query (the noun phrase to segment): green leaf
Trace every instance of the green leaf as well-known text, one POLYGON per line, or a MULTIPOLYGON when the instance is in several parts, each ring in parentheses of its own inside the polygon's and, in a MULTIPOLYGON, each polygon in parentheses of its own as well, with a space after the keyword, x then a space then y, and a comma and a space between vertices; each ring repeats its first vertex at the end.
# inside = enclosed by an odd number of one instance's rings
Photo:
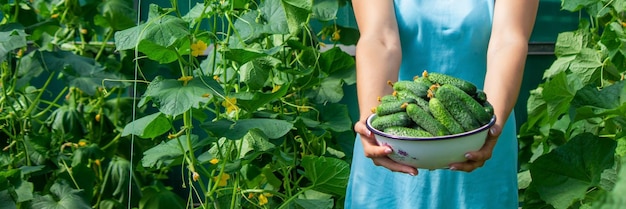
POLYGON ((264 58, 259 58, 247 63, 240 68, 240 81, 247 84, 248 87, 252 90, 259 90, 264 87, 266 83, 270 77, 270 73, 272 69, 280 63, 280 61, 274 58, 268 57, 262 57, 264 58))
POLYGON ((319 1, 314 1, 312 17, 320 21, 331 21, 337 19, 337 13, 339 9, 339 4, 337 0, 317 0, 319 1))
POLYGON ((17 207, 16 203, 15 202, 9 193, 9 191, 7 190, 0 190, 0 203, 3 203, 1 204, 0 205, 0 209, 16 209, 17 207))
POLYGON ((199 22, 204 18, 206 18, 213 14, 213 9, 210 5, 206 5, 202 3, 197 3, 189 10, 190 11, 181 18, 186 21, 191 23, 191 25, 194 25, 199 22))
POLYGON ((352 122, 349 115, 347 106, 343 104, 333 103, 328 103, 330 104, 316 106, 321 114, 320 122, 322 122, 320 126, 322 128, 332 130, 336 132, 341 132, 348 131, 352 130, 352 122))
POLYGON ((96 91, 99 87, 111 88, 118 87, 124 87, 128 85, 119 81, 125 79, 121 74, 112 72, 107 72, 106 69, 92 58, 81 56, 68 51, 57 51, 53 52, 43 51, 40 56, 43 57, 44 62, 47 69, 52 70, 59 69, 62 73, 62 78, 68 81, 69 85, 78 88, 89 95, 95 95, 96 91))
POLYGON ((617 180, 613 189, 613 190, 606 194, 606 196, 595 204, 593 208, 600 209, 619 209, 626 205, 626 196, 623 195, 626 194, 626 158, 621 157, 621 168, 617 176, 617 180))
POLYGON ((159 209, 163 208, 172 209, 185 209, 185 204, 184 200, 177 195, 171 191, 167 189, 162 186, 156 187, 158 186, 149 186, 151 187, 146 187, 142 189, 142 194, 143 194, 139 203, 139 209, 159 209))
POLYGON ((158 105, 159 110, 163 113, 169 116, 177 116, 192 108, 198 108, 209 101, 212 96, 217 95, 223 95, 223 90, 215 80, 203 77, 195 77, 185 85, 184 82, 172 79, 165 79, 158 75, 149 85, 142 99, 139 103, 139 106, 144 106, 146 102, 151 100, 158 105))
POLYGON ((290 87, 287 85, 285 85, 280 87, 276 92, 271 93, 255 92, 254 94, 248 93, 238 93, 233 96, 237 99, 237 104, 242 106, 245 109, 250 112, 254 112, 259 108, 265 105, 286 95, 290 87))
POLYGON ((574 60, 578 57, 575 55, 567 55, 559 57, 558 57, 544 73, 542 78, 546 79, 551 78, 561 73, 566 72, 569 68, 569 67, 573 60, 574 60))
POLYGON ((349 174, 349 164, 339 159, 320 156, 305 156, 302 160, 302 165, 304 168, 304 174, 306 178, 310 180, 314 190, 337 195, 344 196, 345 194, 345 187, 347 186, 349 174))
POLYGON ((564 73, 560 73, 550 80, 544 83, 542 94, 543 94, 543 98, 546 102, 548 115, 551 124, 552 123, 557 120, 560 116, 568 111, 570 104, 576 93, 582 87, 577 78, 571 75, 567 75, 564 73))
POLYGON ((300 198, 293 200, 296 204, 304 209, 329 209, 333 208, 334 203, 332 199, 301 199, 300 198))
POLYGON ((143 117, 129 123, 125 126, 121 136, 127 136, 131 134, 139 137, 152 139, 165 133, 172 127, 167 117, 160 112, 158 112, 153 114, 143 117))
MULTIPOLYGON (((130 173, 132 172, 130 162, 128 160, 118 156, 114 156, 108 163, 106 170, 105 176, 107 176, 103 184, 103 189, 102 198, 109 199, 114 199, 123 203, 128 203, 129 192, 131 197, 137 197, 141 195, 140 190, 137 184, 131 179, 130 173), (132 188, 129 189, 129 184, 133 181, 132 188)), ((132 200, 131 202, 136 202, 136 200, 132 200)))
POLYGON ((229 139, 240 139, 246 135, 251 129, 258 129, 266 135, 269 139, 275 139, 283 136, 291 130, 293 126, 293 124, 287 121, 277 119, 259 118, 252 118, 250 119, 242 119, 235 122, 224 120, 213 121, 204 123, 201 126, 217 136, 218 137, 225 137, 229 139))
POLYGON ((354 70, 355 62, 354 58, 350 55, 345 52, 339 47, 334 47, 322 53, 320 61, 322 70, 330 74, 341 71, 348 70, 354 70))
POLYGON ((577 58, 572 61, 569 67, 572 72, 577 78, 581 83, 586 84, 593 82, 593 77, 602 67, 602 62, 601 53, 597 50, 586 48, 581 49, 581 53, 576 56, 577 58))
POLYGON ((170 15, 165 15, 153 14, 159 9, 157 5, 151 4, 150 17, 146 23, 121 31, 115 32, 115 44, 117 50, 125 50, 137 48, 140 52, 147 54, 151 58, 162 63, 166 63, 173 59, 169 56, 177 43, 180 43, 188 37, 189 33, 188 23, 181 19, 170 15), (156 49, 165 50, 168 52, 160 52, 154 51, 156 49))
POLYGON ((583 38, 584 40, 582 33, 578 32, 563 32, 559 34, 558 35, 557 40, 555 44, 555 53, 557 57, 560 57, 568 55, 572 55, 580 53, 582 49, 583 45, 583 38))
POLYGON ((37 195, 32 202, 32 208, 45 209, 90 209, 91 207, 87 202, 80 197, 80 191, 72 188, 66 183, 55 182, 50 189, 51 194, 49 194, 42 196, 37 195))
POLYGON ((102 2, 99 6, 98 10, 100 13, 100 15, 95 17, 96 21, 95 20, 96 24, 105 27, 109 27, 114 30, 123 30, 135 26, 135 11, 133 7, 133 3, 131 1, 123 0, 108 0, 102 2))
POLYGON ((315 89, 310 93, 313 98, 314 96, 316 103, 325 103, 329 102, 332 103, 336 103, 340 101, 344 96, 343 87, 343 83, 342 79, 337 77, 332 76, 322 80, 320 86, 315 89))
POLYGON ((251 154, 257 156, 262 153, 274 149, 276 146, 270 142, 267 136, 257 129, 251 129, 243 138, 239 157, 242 158, 246 156, 250 152, 254 152, 251 154))
POLYGON ((10 31, 0 31, 0 62, 3 62, 6 58, 7 55, 10 51, 21 48, 26 46, 27 42, 26 41, 26 33, 22 30, 12 30, 10 31))
POLYGON ((626 81, 619 81, 615 83, 602 89, 598 89, 595 85, 588 85, 578 91, 577 92, 571 104, 576 107, 586 106, 590 106, 607 109, 611 109, 619 107, 622 103, 620 101, 624 99, 623 97, 626 97, 626 93, 625 89, 626 85, 626 81))
POLYGON ((596 0, 562 0, 561 4, 562 8, 562 9, 574 12, 578 11, 582 9, 586 6, 593 4, 597 2, 596 0))
POLYGON ((308 19, 312 12, 313 0, 280 0, 283 8, 285 12, 287 19, 287 23, 289 30, 290 34, 294 35, 300 32, 300 30, 304 27, 304 23, 308 23, 308 19))
POLYGON ((599 185, 603 171, 613 166, 616 143, 612 139, 601 138, 589 133, 584 133, 574 137, 566 144, 557 148, 551 152, 540 157, 531 164, 530 170, 533 181, 530 185, 534 185, 541 198, 553 206, 558 209, 567 208, 575 201, 583 199, 588 189, 591 187, 599 185))
POLYGON ((260 12, 254 10, 243 15, 235 22, 234 27, 239 33, 240 39, 247 41, 252 40, 267 34, 288 34, 289 32, 285 10, 281 7, 280 0, 268 0, 262 2, 259 8, 260 12))
MULTIPOLYGON (((142 165, 147 168, 160 168, 163 166, 169 166, 175 161, 182 157, 184 153, 190 151, 186 135, 179 136, 180 137, 163 142, 145 151, 142 160, 142 165)), ((191 135, 190 139, 193 150, 197 150, 199 148, 208 144, 210 142, 207 140, 199 140, 197 135, 191 135)))

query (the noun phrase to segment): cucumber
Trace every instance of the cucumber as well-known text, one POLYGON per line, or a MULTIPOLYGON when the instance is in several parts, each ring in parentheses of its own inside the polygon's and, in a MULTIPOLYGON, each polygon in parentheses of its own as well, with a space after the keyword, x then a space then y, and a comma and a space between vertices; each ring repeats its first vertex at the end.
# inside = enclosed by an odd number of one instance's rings
POLYGON ((437 91, 437 95, 441 95, 441 97, 450 97, 445 100, 458 100, 466 106, 465 107, 478 122, 481 125, 487 124, 491 119, 492 115, 485 111, 485 109, 482 104, 477 101, 472 97, 460 89, 453 85, 442 85, 437 91))
POLYGON ((428 91, 429 85, 426 84, 422 82, 418 82, 410 81, 402 80, 404 81, 397 81, 397 82, 393 84, 393 89, 396 91, 403 91, 405 90, 411 92, 417 96, 420 97, 424 97, 427 95, 428 91))
POLYGON ((410 104, 406 107, 406 111, 409 116, 418 126, 422 128, 429 133, 434 136, 439 136, 451 134, 443 124, 442 124, 436 119, 427 111, 426 111, 416 104, 410 104))
POLYGON ((397 97, 396 97, 392 95, 386 95, 382 97, 379 97, 378 100, 380 102, 394 101, 397 101, 398 100, 397 97))
POLYGON ((446 109, 444 105, 436 98, 431 98, 429 101, 429 105, 430 111, 434 118, 436 119, 446 127, 451 134, 455 134, 464 132, 463 128, 452 116, 446 109))
POLYGON ((382 102, 378 105, 377 105, 374 112, 378 115, 381 116, 390 114, 398 112, 402 112, 405 111, 406 105, 408 105, 408 103, 415 103, 415 99, 401 99, 403 100, 389 101, 382 102))
POLYGON ((406 112, 399 112, 391 114, 381 116, 377 115, 371 122, 371 126, 376 129, 381 131, 387 128, 395 126, 405 126, 405 127, 411 124, 411 120, 406 112))
POLYGON ((398 91, 394 91, 393 94, 396 98, 401 100, 404 99, 410 99, 417 100, 422 97, 420 97, 411 92, 407 90, 402 90, 398 91))
POLYGON ((484 91, 480 90, 477 90, 476 93, 473 98, 478 102, 482 104, 487 101, 487 97, 484 91))
POLYGON ((401 126, 393 126, 385 129, 384 130, 385 133, 397 136, 412 137, 432 137, 433 135, 428 132, 424 130, 417 129, 401 126))
POLYGON ((465 92, 470 95, 474 95, 477 91, 477 87, 473 84, 472 83, 459 78, 440 73, 433 72, 429 72, 426 77, 433 83, 437 83, 441 85, 445 85, 448 84, 453 85, 457 87, 465 92))
MULTIPOLYGON (((457 122, 462 126, 465 131, 470 131, 475 129, 481 126, 481 124, 472 114, 465 105, 462 100, 458 99, 457 92, 449 90, 450 87, 457 88, 451 85, 444 85, 439 87, 434 97, 438 99, 457 122)), ((469 95, 460 90, 459 90, 461 94, 469 95)))
POLYGON ((494 110, 492 105, 486 100, 485 100, 482 105, 484 109, 488 114, 493 116, 494 114, 494 110))

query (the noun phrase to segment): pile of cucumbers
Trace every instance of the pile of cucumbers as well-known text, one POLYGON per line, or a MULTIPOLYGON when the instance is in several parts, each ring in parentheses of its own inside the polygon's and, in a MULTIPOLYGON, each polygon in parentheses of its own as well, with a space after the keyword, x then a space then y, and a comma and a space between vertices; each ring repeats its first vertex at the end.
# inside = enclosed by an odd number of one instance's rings
POLYGON ((378 97, 380 102, 372 111, 377 116, 371 120, 371 126, 376 129, 392 135, 410 137, 430 137, 456 134, 474 130, 489 123, 493 115, 493 108, 486 98, 486 94, 470 82, 446 74, 424 71, 421 76, 416 76, 413 81, 406 80, 388 83, 394 88, 393 94, 378 97))

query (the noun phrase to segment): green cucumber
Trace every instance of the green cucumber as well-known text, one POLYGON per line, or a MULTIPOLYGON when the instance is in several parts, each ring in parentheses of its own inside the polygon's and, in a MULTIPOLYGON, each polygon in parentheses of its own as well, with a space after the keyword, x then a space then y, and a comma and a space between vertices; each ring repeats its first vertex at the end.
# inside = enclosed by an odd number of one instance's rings
POLYGON ((473 84, 472 83, 459 78, 458 78, 448 75, 440 73, 433 72, 429 72, 428 74, 427 72, 427 78, 433 83, 437 83, 441 85, 445 85, 448 84, 453 85, 459 88, 468 94, 473 95, 477 92, 477 87, 473 84))
POLYGON ((383 130, 390 127, 397 126, 406 126, 410 125, 412 121, 406 112, 398 112, 392 114, 380 116, 377 115, 376 117, 372 119, 371 124, 372 127, 378 130, 383 130))
POLYGON ((451 88, 457 88, 451 85, 444 85, 439 87, 435 95, 435 98, 439 99, 444 106, 456 121, 462 126, 465 131, 470 131, 480 127, 481 123, 474 117, 470 111, 457 94, 463 94, 468 95, 459 89, 460 93, 459 92, 448 90, 451 88))
POLYGON ((422 108, 416 104, 410 104, 406 107, 406 111, 409 116, 418 126, 422 128, 426 131, 435 136, 441 136, 450 134, 447 128, 436 119, 427 111, 422 108))
POLYGON ((431 98, 429 101, 429 105, 430 111, 434 118, 436 119, 446 127, 451 134, 455 134, 464 132, 463 127, 454 119, 450 113, 442 103, 436 98, 431 98))
POLYGON ((491 119, 492 115, 485 111, 485 109, 482 104, 477 101, 472 97, 460 89, 453 85, 442 85, 437 91, 437 95, 442 95, 439 97, 447 97, 446 100, 457 100, 464 104, 465 107, 478 122, 481 125, 487 124, 491 119))
POLYGON ((383 132, 384 132, 391 135, 407 137, 432 137, 433 135, 428 132, 424 130, 417 129, 401 126, 394 126, 386 128, 385 128, 383 132))
POLYGON ((415 103, 415 99, 402 99, 404 100, 390 101, 382 102, 378 105, 377 105, 375 109, 375 113, 380 116, 387 115, 399 112, 404 112, 406 107, 409 103, 415 103))
POLYGON ((429 85, 426 84, 422 82, 418 82, 410 81, 402 80, 404 81, 397 81, 397 82, 393 84, 393 89, 396 91, 406 91, 404 90, 411 92, 417 96, 420 97, 424 97, 427 95, 428 91, 429 85))

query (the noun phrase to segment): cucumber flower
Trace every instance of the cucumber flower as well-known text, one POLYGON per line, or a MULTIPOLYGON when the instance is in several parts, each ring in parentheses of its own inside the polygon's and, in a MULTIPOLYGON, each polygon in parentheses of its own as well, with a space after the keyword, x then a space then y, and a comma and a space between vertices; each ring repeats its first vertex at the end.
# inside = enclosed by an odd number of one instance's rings
POLYGON ((200 55, 204 54, 204 52, 208 47, 208 45, 204 42, 202 40, 198 40, 198 41, 192 44, 191 45, 191 55, 195 57, 199 56, 200 55))

